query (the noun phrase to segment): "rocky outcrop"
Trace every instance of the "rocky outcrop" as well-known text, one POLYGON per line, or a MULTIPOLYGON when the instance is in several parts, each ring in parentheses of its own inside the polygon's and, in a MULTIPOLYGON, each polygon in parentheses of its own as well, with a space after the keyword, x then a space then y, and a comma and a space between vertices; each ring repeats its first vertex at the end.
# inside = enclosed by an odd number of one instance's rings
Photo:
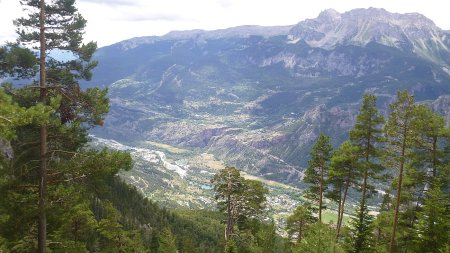
POLYGON ((14 157, 14 153, 12 148, 10 144, 10 142, 0 138, 0 157, 2 157, 6 159, 12 159, 14 157))
POLYGON ((446 94, 448 95, 443 95, 438 97, 438 99, 437 99, 431 103, 431 108, 432 106, 433 111, 438 113, 441 115, 443 115, 447 123, 450 124, 450 95, 446 94))
POLYGON ((292 28, 289 34, 293 40, 298 39, 305 40, 310 46, 331 49, 341 44, 354 44, 363 46, 372 41, 389 46, 402 47, 417 45, 421 40, 438 39, 440 40, 435 42, 443 45, 446 38, 446 33, 436 26, 433 21, 418 13, 411 13, 405 14, 391 13, 383 9, 373 8, 367 9, 357 9, 346 12, 342 14, 332 9, 324 10, 316 19, 309 19, 301 22, 292 28))

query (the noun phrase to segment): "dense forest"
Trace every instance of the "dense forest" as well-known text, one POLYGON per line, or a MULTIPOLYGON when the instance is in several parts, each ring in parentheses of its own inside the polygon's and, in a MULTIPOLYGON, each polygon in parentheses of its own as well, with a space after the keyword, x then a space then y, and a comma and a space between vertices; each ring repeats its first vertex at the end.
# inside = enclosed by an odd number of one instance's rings
POLYGON ((129 153, 105 149, 94 149, 89 146, 89 130, 102 125, 109 108, 108 91, 96 88, 81 89, 79 84, 80 80, 89 80, 97 63, 90 60, 97 47, 94 41, 83 45, 83 31, 87 22, 77 11, 74 0, 22 0, 22 4, 29 16, 15 20, 19 37, 18 41, 0 48, 0 76, 20 80, 21 85, 3 83, 0 92, 0 252, 282 252, 450 252, 450 128, 445 120, 425 105, 415 103, 413 96, 406 91, 399 91, 385 118, 377 109, 377 96, 370 94, 364 94, 354 128, 348 133, 349 139, 334 150, 330 142, 333 136, 320 135, 310 153, 310 159, 302 180, 310 187, 304 193, 306 200, 294 210, 281 231, 265 212, 266 195, 268 191, 260 181, 245 179, 235 167, 227 167, 217 173, 212 179, 217 207, 217 211, 195 210, 169 210, 159 206, 122 181, 118 173, 132 168, 133 162, 129 153), (328 202, 336 206, 336 223, 327 224, 322 221, 322 214, 328 202), (383 201, 376 212, 370 211, 368 204, 374 193, 384 191, 383 201), (57 50, 74 55, 68 60, 55 59, 48 53, 57 50), (348 202, 350 192, 359 197, 359 203, 351 209, 348 202), (350 216, 350 222, 344 222, 344 216, 350 216))

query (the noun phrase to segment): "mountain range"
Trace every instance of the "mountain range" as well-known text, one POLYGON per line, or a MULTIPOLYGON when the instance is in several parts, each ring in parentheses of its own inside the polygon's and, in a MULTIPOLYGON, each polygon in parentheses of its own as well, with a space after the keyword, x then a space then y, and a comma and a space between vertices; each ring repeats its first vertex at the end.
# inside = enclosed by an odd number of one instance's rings
MULTIPOLYGON (((195 30, 171 32, 164 36, 139 37, 98 49, 95 57, 99 62, 92 81, 83 85, 109 87, 111 107, 105 126, 92 132, 99 137, 119 141, 132 146, 147 146, 149 142, 173 146, 185 150, 190 154, 211 154, 217 160, 267 179, 298 185, 309 156, 309 151, 321 131, 329 135, 335 147, 344 140, 355 121, 362 95, 367 92, 377 95, 379 109, 386 114, 398 90, 409 89, 419 103, 426 103, 450 121, 450 34, 436 26, 431 20, 418 13, 404 14, 391 13, 383 9, 369 8, 340 13, 331 9, 323 11, 317 18, 304 20, 295 25, 278 27, 244 26, 212 31, 195 30)), ((189 165, 189 157, 176 155, 176 159, 185 159, 189 165)))

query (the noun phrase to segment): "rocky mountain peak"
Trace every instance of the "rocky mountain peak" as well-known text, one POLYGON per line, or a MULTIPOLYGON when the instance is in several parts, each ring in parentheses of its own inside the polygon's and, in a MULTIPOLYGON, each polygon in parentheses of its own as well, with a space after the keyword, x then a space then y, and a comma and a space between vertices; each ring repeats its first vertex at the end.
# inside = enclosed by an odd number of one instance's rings
POLYGON ((290 40, 303 40, 312 47, 318 47, 328 49, 332 49, 339 45, 344 45, 348 44, 353 45, 364 46, 370 42, 374 42, 414 52, 427 58, 434 58, 433 52, 436 48, 448 50, 450 44, 448 41, 448 34, 436 26, 431 20, 420 14, 416 13, 401 14, 388 12, 384 9, 372 8, 366 9, 355 9, 342 14, 332 9, 328 9, 324 11, 315 19, 308 19, 299 23, 291 29, 289 36, 290 40))
POLYGON ((162 37, 169 39, 205 39, 216 39, 223 38, 236 37, 243 38, 251 36, 257 36, 268 37, 282 35, 286 35, 293 26, 272 26, 270 27, 266 26, 248 25, 239 26, 223 29, 214 30, 210 31, 202 30, 180 31, 172 31, 162 37))
POLYGON ((335 10, 333 9, 326 9, 319 14, 318 19, 319 19, 323 21, 334 21, 341 18, 341 14, 335 10))

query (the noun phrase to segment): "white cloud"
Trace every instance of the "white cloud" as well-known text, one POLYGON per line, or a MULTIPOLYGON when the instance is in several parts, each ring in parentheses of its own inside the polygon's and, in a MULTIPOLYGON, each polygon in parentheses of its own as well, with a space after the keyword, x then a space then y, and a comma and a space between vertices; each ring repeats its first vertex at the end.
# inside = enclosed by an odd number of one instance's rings
POLYGON ((15 34, 15 28, 11 22, 19 16, 22 10, 18 1, 8 0, 0 0, 0 44, 2 44, 6 41, 14 41, 16 37, 15 34))
POLYGON ((131 0, 79 0, 79 2, 83 3, 90 3, 106 5, 115 6, 134 5, 138 5, 139 3, 139 1, 131 0))
MULTIPOLYGON (((314 18, 324 9, 333 8, 340 12, 344 12, 356 8, 378 7, 393 12, 405 13, 410 12, 419 12, 430 18, 439 26, 444 29, 450 29, 450 17, 440 1, 436 0, 423 1, 419 0, 347 0, 343 1, 327 0, 302 1, 296 0, 163 0, 78 0, 77 5, 81 13, 88 21, 85 37, 87 41, 91 40, 98 41, 100 47, 133 37, 165 34, 172 30, 202 29, 209 30, 226 28, 241 25, 288 25, 297 23, 307 18, 314 18)), ((0 41, 14 38, 14 28, 11 21, 21 15, 21 9, 17 0, 0 0, 0 41)))

